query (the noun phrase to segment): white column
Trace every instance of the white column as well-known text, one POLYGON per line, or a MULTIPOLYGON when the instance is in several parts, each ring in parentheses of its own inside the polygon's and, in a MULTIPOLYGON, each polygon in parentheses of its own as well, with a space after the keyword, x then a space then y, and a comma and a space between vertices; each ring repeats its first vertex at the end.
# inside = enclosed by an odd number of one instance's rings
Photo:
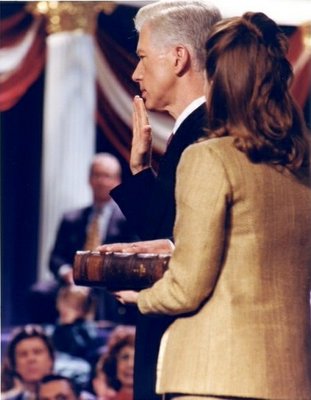
POLYGON ((40 231, 39 254, 39 279, 43 280, 49 277, 48 266, 48 258, 55 239, 56 230, 63 212, 78 207, 85 205, 91 201, 91 195, 88 185, 88 169, 95 150, 95 70, 93 37, 81 31, 57 33, 50 35, 47 40, 47 60, 45 90, 43 147, 42 162, 40 231))

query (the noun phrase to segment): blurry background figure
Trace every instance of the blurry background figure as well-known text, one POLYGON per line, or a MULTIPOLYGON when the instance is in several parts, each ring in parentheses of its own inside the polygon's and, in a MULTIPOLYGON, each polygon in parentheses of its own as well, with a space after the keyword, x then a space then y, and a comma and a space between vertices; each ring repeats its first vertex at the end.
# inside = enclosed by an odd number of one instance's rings
POLYGON ((93 389, 97 398, 104 400, 133 400, 133 378, 134 358, 135 328, 127 326, 119 326, 112 332, 105 352, 99 360, 96 366, 95 376, 93 379, 93 389))
POLYGON ((97 356, 99 349, 103 344, 103 341, 99 334, 97 327, 94 321, 95 306, 94 297, 91 292, 90 288, 72 285, 60 288, 57 297, 56 303, 59 314, 59 318, 52 335, 52 339, 55 350, 68 353, 73 356, 83 358, 91 364, 97 361, 97 356))
MULTIPOLYGON (((65 213, 59 226, 54 246, 51 253, 49 267, 55 278, 54 282, 40 282, 34 285, 30 293, 30 314, 31 322, 40 323, 54 323, 57 317, 55 302, 58 289, 62 286, 73 284, 73 271, 72 266, 76 250, 92 250, 102 243, 108 243, 132 241, 136 238, 129 229, 124 217, 118 206, 110 197, 110 191, 121 182, 121 167, 117 158, 108 153, 99 153, 94 156, 90 167, 89 184, 92 190, 93 204, 88 206, 65 213)), ((110 294, 104 290, 94 288, 93 292, 96 298, 96 319, 103 319, 126 324, 134 324, 136 312, 132 307, 120 306, 110 294)))
POLYGON ((77 400, 80 398, 80 394, 78 388, 73 381, 66 377, 59 375, 46 375, 42 380, 39 386, 38 395, 38 400, 77 400))
POLYGON ((108 384, 108 380, 106 374, 102 369, 103 365, 102 366, 102 360, 100 360, 99 364, 98 362, 96 370, 96 374, 93 380, 93 390, 96 394, 96 398, 100 400, 115 400, 117 395, 117 391, 108 384))
POLYGON ((54 359, 54 353, 53 348, 47 336, 41 328, 36 326, 28 325, 15 331, 9 344, 1 373, 1 385, 2 399, 19 400, 34 399, 39 383, 43 376, 51 373, 53 369, 54 359))
POLYGON ((1 386, 2 398, 6 400, 23 400, 34 399, 37 392, 39 382, 46 375, 53 373, 60 374, 73 380, 82 389, 86 389, 90 384, 92 365, 81 357, 73 356, 68 353, 55 351, 51 338, 50 327, 46 329, 36 325, 27 325, 17 328, 13 332, 7 344, 1 371, 1 386))
POLYGON ((52 374, 44 376, 39 385, 38 393, 37 398, 39 400, 95 400, 95 397, 91 394, 87 392, 81 390, 74 380, 64 376, 56 374, 52 374))

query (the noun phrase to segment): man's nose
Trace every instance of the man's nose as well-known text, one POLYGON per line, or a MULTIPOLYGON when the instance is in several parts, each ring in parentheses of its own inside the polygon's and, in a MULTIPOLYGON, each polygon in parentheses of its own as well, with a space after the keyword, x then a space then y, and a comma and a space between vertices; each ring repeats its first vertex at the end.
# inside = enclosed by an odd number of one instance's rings
POLYGON ((142 71, 140 66, 140 62, 139 62, 136 67, 132 75, 132 80, 135 82, 139 82, 142 78, 142 71))
POLYGON ((27 361, 27 362, 31 362, 36 361, 37 357, 36 354, 32 353, 28 353, 26 357, 27 361))

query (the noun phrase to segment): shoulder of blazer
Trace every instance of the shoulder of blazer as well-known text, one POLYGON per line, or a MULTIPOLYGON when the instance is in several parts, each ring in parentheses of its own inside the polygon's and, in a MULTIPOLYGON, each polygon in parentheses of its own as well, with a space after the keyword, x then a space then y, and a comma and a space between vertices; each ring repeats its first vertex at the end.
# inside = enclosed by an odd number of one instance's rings
POLYGON ((246 154, 236 148, 234 144, 234 138, 230 136, 215 138, 206 138, 195 143, 189 146, 186 151, 197 152, 209 150, 211 151, 225 163, 229 162, 231 164, 233 158, 241 158, 246 160, 247 158, 246 154))

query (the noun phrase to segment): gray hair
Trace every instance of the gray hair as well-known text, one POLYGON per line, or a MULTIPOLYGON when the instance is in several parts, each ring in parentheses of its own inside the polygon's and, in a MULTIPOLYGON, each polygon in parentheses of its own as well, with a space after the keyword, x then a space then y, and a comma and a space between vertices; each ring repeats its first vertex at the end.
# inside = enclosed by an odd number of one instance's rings
POLYGON ((205 44, 210 30, 213 25, 221 19, 220 11, 213 5, 207 1, 201 0, 162 0, 147 5, 139 9, 134 20, 136 30, 140 32, 144 24, 148 23, 156 37, 156 42, 159 45, 173 45, 182 44, 188 47, 199 70, 205 69, 205 44))

